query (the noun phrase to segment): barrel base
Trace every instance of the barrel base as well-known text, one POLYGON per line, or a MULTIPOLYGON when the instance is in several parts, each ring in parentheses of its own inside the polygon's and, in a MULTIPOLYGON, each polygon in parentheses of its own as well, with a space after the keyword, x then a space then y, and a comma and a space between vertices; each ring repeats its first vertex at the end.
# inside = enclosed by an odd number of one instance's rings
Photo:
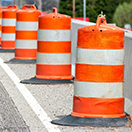
POLYGON ((14 59, 23 60, 36 60, 38 58, 34 57, 14 57, 14 59))
POLYGON ((14 49, 1 49, 0 47, 0 53, 13 53, 14 51, 14 49))
POLYGON ((19 83, 30 84, 62 84, 69 83, 73 83, 73 80, 61 80, 55 79, 57 80, 49 79, 40 79, 33 77, 35 78, 32 78, 28 80, 23 80, 19 83))
POLYGON ((59 80, 70 80, 74 77, 72 75, 66 76, 54 76, 56 75, 52 76, 46 75, 48 76, 44 75, 36 75, 35 78, 42 79, 46 79, 59 80))
POLYGON ((16 59, 12 59, 4 63, 13 64, 35 64, 36 62, 36 60, 24 60, 16 59))
POLYGON ((51 123, 59 125, 72 126, 84 126, 99 127, 111 127, 109 126, 114 127, 121 127, 126 125, 128 120, 126 116, 125 117, 117 118, 93 118, 77 117, 69 115, 67 116, 66 116, 63 118, 59 120, 55 120, 51 121, 51 123))

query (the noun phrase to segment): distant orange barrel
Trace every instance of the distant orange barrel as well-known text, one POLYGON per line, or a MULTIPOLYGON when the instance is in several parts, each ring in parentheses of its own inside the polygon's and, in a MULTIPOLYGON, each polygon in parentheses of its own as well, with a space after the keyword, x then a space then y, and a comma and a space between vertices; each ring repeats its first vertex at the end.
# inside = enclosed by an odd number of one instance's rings
POLYGON ((33 5, 25 5, 21 8, 23 9, 16 12, 17 16, 16 29, 16 33, 15 50, 15 58, 13 59, 21 59, 32 60, 36 59, 37 47, 37 42, 38 26, 38 16, 41 15, 41 11, 37 10, 35 6, 33 5))
POLYGON ((45 15, 39 17, 39 21, 38 40, 37 56, 36 73, 36 78, 47 79, 72 79, 71 72, 71 40, 70 36, 71 30, 71 17, 66 15, 64 15, 57 13, 57 8, 53 8, 53 13, 45 15))
POLYGON ((14 49, 15 47, 15 38, 16 22, 16 12, 18 9, 16 5, 10 5, 6 8, 8 9, 3 10, 2 13, 2 29, 1 44, 1 49, 14 49))
POLYGON ((1 38, 2 26, 2 10, 8 8, 6 7, 0 7, 0 45, 1 43, 1 38))

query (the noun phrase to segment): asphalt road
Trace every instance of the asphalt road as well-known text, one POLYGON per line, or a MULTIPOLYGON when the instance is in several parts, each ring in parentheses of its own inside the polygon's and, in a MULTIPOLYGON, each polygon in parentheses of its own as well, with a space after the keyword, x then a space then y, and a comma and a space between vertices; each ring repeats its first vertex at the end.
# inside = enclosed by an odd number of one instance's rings
MULTIPOLYGON (((14 57, 14 53, 0 53, 0 85, 3 89, 6 94, 6 98, 10 99, 9 100, 9 104, 13 107, 11 111, 10 112, 12 116, 18 115, 19 122, 20 126, 13 127, 11 126, 9 131, 8 126, 7 126, 3 124, 3 126, 1 130, 0 128, 0 132, 7 132, 12 130, 12 132, 18 131, 23 132, 29 131, 34 132, 112 132, 131 132, 132 130, 132 126, 127 126, 119 128, 113 127, 109 127, 105 128, 101 127, 89 127, 91 126, 83 127, 61 126, 51 124, 50 121, 56 119, 58 119, 66 115, 69 115, 72 111, 72 102, 74 85, 72 84, 46 85, 38 85, 24 84, 20 84, 19 81, 25 79, 30 79, 30 78, 35 76, 35 72, 36 68, 35 64, 10 64, 2 63, 8 61, 14 57)), ((9 116, 11 115, 9 113, 5 118, 9 116)), ((0 121, 3 122, 3 121, 0 116, 0 121)), ((13 120, 15 119, 11 119, 11 121, 13 120)), ((4 111, 3 114, 5 114, 4 111)), ((17 120, 16 123, 17 125, 17 120)))

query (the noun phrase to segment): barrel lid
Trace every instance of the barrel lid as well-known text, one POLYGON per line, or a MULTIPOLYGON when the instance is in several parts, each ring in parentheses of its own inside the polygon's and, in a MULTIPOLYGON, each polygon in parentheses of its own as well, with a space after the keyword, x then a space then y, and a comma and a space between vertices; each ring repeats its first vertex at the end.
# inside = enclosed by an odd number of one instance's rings
POLYGON ((3 10, 7 9, 7 7, 0 7, 0 12, 1 14, 3 10))
POLYGON ((27 12, 25 13, 30 12, 35 12, 39 10, 37 10, 35 5, 29 5, 27 4, 23 6, 22 9, 17 11, 17 13, 20 12, 27 12))
POLYGON ((14 11, 18 10, 18 7, 15 5, 9 5, 8 7, 4 7, 2 8, 1 6, 2 10, 3 11, 5 12, 6 11, 14 11), (5 9, 4 10, 4 8, 5 8, 5 9))
POLYGON ((4 6, 3 6, 1 8, 0 6, 0 10, 3 10, 8 8, 4 6))
POLYGON ((69 19, 67 18, 71 19, 71 17, 70 16, 58 13, 57 8, 54 7, 52 11, 52 13, 44 15, 39 16, 42 18, 66 18, 69 19))
POLYGON ((94 33, 101 32, 106 32, 104 33, 109 32, 124 32, 124 30, 123 29, 113 25, 109 24, 107 24, 106 19, 106 17, 100 14, 97 19, 96 24, 92 26, 88 26, 77 29, 80 31, 89 32, 96 32, 94 33))

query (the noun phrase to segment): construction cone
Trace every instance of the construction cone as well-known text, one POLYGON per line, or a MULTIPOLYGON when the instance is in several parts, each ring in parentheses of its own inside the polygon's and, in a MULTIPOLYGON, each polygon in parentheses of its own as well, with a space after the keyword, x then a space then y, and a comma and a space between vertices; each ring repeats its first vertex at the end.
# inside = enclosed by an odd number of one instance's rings
POLYGON ((15 49, 15 55, 14 59, 13 59, 6 63, 36 63, 37 45, 38 26, 38 16, 42 15, 41 14, 41 11, 37 10, 35 6, 33 5, 24 5, 20 11, 19 9, 16 13, 17 17, 16 26, 16 32, 15 49))
POLYGON ((15 46, 15 40, 16 24, 16 12, 18 9, 19 8, 15 5, 9 5, 7 8, 7 9, 2 10, 2 30, 1 43, 1 47, 0 52, 14 52, 15 46))
POLYGON ((64 15, 60 14, 57 13, 57 8, 53 8, 53 13, 46 15, 40 16, 39 19, 38 41, 37 55, 36 70, 36 77, 29 80, 25 80, 21 82, 26 83, 45 83, 43 84, 52 83, 73 83, 72 78, 73 78, 71 74, 71 40, 70 36, 71 30, 71 17, 69 16, 64 15))
POLYGON ((124 110, 123 83, 124 85, 124 30, 121 29, 115 26, 110 25, 106 23, 106 18, 103 16, 98 16, 97 20, 96 25, 92 26, 84 27, 78 29, 78 38, 77 49, 75 73, 74 89, 73 106, 73 110, 71 114, 60 120, 55 120, 51 122, 55 124, 66 125, 99 126, 123 126, 127 123, 127 119, 124 110))

